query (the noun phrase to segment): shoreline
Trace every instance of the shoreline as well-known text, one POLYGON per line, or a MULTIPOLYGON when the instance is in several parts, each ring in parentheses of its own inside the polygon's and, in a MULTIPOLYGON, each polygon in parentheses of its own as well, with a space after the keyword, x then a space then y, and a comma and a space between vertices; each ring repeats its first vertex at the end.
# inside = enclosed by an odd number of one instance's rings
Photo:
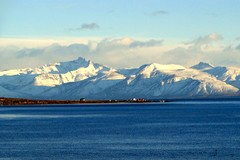
POLYGON ((203 101, 207 101, 205 102, 212 101, 217 101, 221 102, 224 101, 240 101, 240 97, 218 97, 212 98, 214 97, 204 98, 192 98, 172 99, 138 99, 118 100, 92 100, 88 99, 72 100, 40 100, 34 99, 14 98, 10 98, 0 97, 0 107, 9 106, 21 106, 40 105, 58 105, 71 104, 75 105, 80 104, 80 105, 89 104, 128 104, 134 104, 132 103, 139 104, 158 103, 178 102, 186 102, 203 101))
POLYGON ((155 102, 163 103, 168 101, 162 100, 140 100, 142 101, 134 100, 36 100, 30 99, 12 98, 5 98, 1 97, 0 100, 0 106, 19 106, 36 105, 52 105, 69 104, 114 104, 137 103, 157 103, 155 102))

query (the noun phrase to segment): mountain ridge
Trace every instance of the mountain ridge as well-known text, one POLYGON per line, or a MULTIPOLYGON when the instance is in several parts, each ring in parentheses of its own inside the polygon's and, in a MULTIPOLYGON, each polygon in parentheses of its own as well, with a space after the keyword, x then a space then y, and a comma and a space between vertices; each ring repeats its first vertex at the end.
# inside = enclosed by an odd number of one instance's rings
POLYGON ((238 96, 240 87, 240 69, 235 67, 215 67, 207 63, 202 62, 189 68, 180 65, 170 64, 165 65, 156 63, 145 64, 137 68, 125 69, 116 69, 87 60, 81 57, 72 61, 55 63, 32 69, 33 68, 20 69, 4 71, 0 72, 0 96, 3 97, 22 98, 45 99, 79 99, 83 97, 90 99, 127 99, 136 97, 149 98, 174 98, 178 97, 183 98, 225 96, 238 96))

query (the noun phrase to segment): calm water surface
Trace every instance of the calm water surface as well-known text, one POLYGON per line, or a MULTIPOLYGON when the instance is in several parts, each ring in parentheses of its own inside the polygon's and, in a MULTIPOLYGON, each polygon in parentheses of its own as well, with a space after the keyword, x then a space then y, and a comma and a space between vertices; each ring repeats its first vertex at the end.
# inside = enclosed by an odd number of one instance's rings
POLYGON ((103 160, 114 159, 141 160, 146 159, 154 160, 163 159, 240 159, 240 101, 208 102, 200 101, 202 102, 182 102, 158 104, 143 104, 93 105, 83 105, 79 106, 75 105, 48 106, 30 107, 0 107, 0 160, 21 159, 57 159, 103 160))

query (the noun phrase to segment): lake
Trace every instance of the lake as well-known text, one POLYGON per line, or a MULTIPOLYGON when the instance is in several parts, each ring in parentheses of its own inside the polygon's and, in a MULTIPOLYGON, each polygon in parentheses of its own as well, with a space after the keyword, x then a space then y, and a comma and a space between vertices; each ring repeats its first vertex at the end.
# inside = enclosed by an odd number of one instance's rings
POLYGON ((118 104, 114 105, 110 104, 100 105, 58 105, 23 107, 0 107, 0 160, 4 159, 8 160, 13 159, 37 159, 41 160, 46 159, 51 159, 108 160, 121 159, 134 160, 183 159, 240 159, 240 101, 189 101, 185 102, 173 102, 158 104, 118 104))

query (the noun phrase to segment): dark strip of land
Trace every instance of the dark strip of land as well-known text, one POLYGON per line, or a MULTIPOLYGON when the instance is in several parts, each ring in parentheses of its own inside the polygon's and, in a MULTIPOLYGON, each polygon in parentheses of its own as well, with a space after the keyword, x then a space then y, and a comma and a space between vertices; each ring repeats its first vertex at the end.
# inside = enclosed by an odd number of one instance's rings
POLYGON ((37 105, 54 104, 91 104, 108 103, 144 103, 155 102, 159 102, 161 101, 143 100, 108 100, 36 100, 28 99, 10 98, 0 98, 0 106, 10 106, 27 105, 37 105))

